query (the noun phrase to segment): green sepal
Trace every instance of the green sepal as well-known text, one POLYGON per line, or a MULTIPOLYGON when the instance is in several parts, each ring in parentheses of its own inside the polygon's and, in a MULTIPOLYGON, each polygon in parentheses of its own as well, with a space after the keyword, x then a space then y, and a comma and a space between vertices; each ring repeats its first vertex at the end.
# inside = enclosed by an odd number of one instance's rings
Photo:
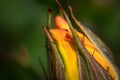
MULTIPOLYGON (((100 38, 95 35, 92 31, 83 25, 77 20, 76 19, 73 14, 71 6, 69 6, 69 7, 71 14, 72 17, 75 22, 82 31, 84 35, 85 33, 85 35, 95 46, 102 56, 107 59, 107 60, 111 65, 112 63, 112 66, 114 69, 116 73, 117 78, 115 79, 119 80, 120 78, 119 74, 120 76, 120 71, 116 64, 114 57, 112 53, 108 47, 104 44, 100 38)), ((105 80, 111 80, 113 79, 109 79, 112 78, 109 76, 109 70, 108 72, 108 76, 106 78, 110 77, 111 78, 107 79, 105 80)))
POLYGON ((48 53, 49 55, 49 59, 51 63, 50 62, 51 67, 50 65, 51 72, 50 73, 51 77, 50 80, 67 80, 65 69, 63 61, 61 57, 58 49, 55 42, 51 36, 49 32, 46 28, 47 27, 43 27, 43 28, 45 32, 50 45, 50 53, 48 53))

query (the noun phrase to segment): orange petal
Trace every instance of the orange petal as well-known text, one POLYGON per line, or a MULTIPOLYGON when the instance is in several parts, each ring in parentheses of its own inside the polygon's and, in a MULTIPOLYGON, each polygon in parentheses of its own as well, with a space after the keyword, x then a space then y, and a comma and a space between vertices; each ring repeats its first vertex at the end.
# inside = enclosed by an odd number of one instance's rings
MULTIPOLYGON (((71 42, 75 43, 73 37, 73 36, 69 28, 69 26, 65 19, 59 15, 57 17, 56 15, 55 21, 55 25, 54 23, 55 27, 56 28, 61 29, 65 29, 69 31, 67 34, 68 34, 65 39, 71 42)), ((81 41, 83 41, 85 45, 90 46, 94 48, 96 47, 81 33, 76 30, 77 33, 81 41), (83 40, 83 35, 84 37, 84 38, 83 40)))
MULTIPOLYGON (((86 36, 76 30, 76 32, 81 42, 83 42, 85 46, 88 46, 92 48, 96 49, 96 48, 89 40, 86 36)), ((73 43, 75 43, 74 37, 73 36, 71 32, 72 31, 68 31, 66 36, 65 39, 65 40, 69 41, 73 43)))
POLYGON ((64 40, 64 39, 66 35, 67 31, 63 29, 51 29, 49 30, 54 40, 59 41, 64 40))
POLYGON ((69 26, 65 19, 62 17, 58 15, 58 17, 57 15, 55 19, 54 26, 55 28, 64 29, 70 30, 69 27, 69 26))

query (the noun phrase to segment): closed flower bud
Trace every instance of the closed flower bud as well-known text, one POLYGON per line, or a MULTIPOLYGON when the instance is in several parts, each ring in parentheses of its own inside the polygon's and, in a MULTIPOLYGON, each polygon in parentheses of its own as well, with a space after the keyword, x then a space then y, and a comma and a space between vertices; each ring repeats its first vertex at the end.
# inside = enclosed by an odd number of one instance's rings
POLYGON ((55 18, 54 24, 54 28, 52 29, 46 29, 44 26, 44 30, 46 34, 47 38, 49 42, 49 45, 48 45, 50 49, 49 53, 50 59, 51 78, 49 79, 62 80, 119 80, 119 71, 117 66, 116 65, 112 55, 108 48, 104 45, 104 43, 87 28, 80 24, 75 18, 72 13, 71 8, 70 9, 72 17, 75 22, 80 28, 83 31, 81 32, 80 32, 74 28, 73 27, 66 13, 59 3, 61 10, 62 10, 65 17, 65 20, 62 16, 58 15, 55 18))

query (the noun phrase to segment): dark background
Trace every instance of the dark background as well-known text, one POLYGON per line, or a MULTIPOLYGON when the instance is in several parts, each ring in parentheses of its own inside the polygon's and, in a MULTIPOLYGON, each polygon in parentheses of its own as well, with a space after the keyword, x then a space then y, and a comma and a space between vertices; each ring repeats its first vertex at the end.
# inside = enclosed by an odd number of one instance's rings
MULTIPOLYGON (((39 58, 40 58, 48 74, 48 67, 47 56, 45 48, 45 35, 42 29, 42 25, 46 25, 47 21, 47 12, 48 8, 53 8, 52 25, 53 27, 54 18, 58 11, 58 6, 55 0, 0 0, 0 80, 44 80, 45 78, 43 71, 39 62, 39 58)), ((119 45, 120 37, 120 9, 119 0, 68 0, 61 0, 64 6, 67 6, 68 1, 71 5, 72 5, 74 13, 77 19, 81 21, 84 25, 88 27, 105 42, 113 53, 119 65, 120 65, 120 48, 119 50, 120 44, 119 45)))

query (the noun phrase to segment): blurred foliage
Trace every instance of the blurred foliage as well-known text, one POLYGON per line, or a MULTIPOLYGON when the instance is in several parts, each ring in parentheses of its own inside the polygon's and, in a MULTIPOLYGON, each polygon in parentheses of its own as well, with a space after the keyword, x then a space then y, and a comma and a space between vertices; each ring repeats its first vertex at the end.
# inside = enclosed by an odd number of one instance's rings
MULTIPOLYGON (((53 8, 52 25, 53 27, 54 18, 56 14, 58 11, 58 5, 57 5, 55 0, 0 0, 0 80, 10 80, 8 79, 15 80, 44 80, 45 78, 44 74, 38 59, 40 57, 44 67, 48 74, 49 69, 48 67, 47 56, 45 48, 45 36, 43 31, 42 28, 43 25, 46 25, 47 21, 47 12, 48 8, 53 8)), ((68 2, 72 5, 76 18, 81 21, 84 25, 88 27, 104 41, 110 48, 113 52, 117 61, 119 61, 120 59, 120 52, 119 47, 120 47, 119 43, 120 39, 119 33, 120 27, 120 8, 119 1, 117 0, 72 0, 66 1, 62 0, 63 3, 66 7, 68 2)))

